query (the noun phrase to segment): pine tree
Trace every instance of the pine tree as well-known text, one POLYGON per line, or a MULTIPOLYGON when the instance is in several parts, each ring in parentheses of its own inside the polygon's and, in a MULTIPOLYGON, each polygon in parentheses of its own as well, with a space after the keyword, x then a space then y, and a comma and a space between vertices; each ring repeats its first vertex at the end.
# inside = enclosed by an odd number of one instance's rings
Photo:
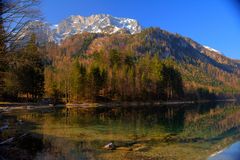
POLYGON ((78 59, 75 59, 74 63, 73 61, 72 79, 72 88, 73 94, 75 98, 74 99, 78 101, 81 99, 83 99, 85 97, 86 77, 87 72, 85 66, 79 63, 78 59))
POLYGON ((100 95, 100 92, 103 88, 104 90, 104 87, 107 81, 107 73, 105 69, 100 70, 99 66, 92 66, 89 75, 90 73, 89 77, 90 75, 89 83, 90 81, 90 86, 92 93, 92 97, 93 99, 98 98, 96 97, 100 95))
POLYGON ((27 95, 27 98, 32 98, 32 100, 36 100, 42 97, 44 92, 44 67, 43 60, 38 50, 36 43, 36 39, 35 35, 32 35, 31 38, 26 47, 23 51, 20 58, 21 60, 20 64, 16 68, 15 72, 17 76, 20 87, 20 92, 27 95))

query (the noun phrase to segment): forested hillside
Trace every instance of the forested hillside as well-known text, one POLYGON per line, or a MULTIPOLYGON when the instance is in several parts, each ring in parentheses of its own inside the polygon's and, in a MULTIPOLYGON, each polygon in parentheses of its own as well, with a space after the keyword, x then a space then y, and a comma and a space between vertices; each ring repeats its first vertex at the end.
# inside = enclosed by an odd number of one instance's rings
POLYGON ((23 41, 17 41, 18 47, 15 48, 13 53, 7 56, 9 60, 3 81, 4 85, 2 96, 4 99, 17 100, 38 100, 42 98, 50 98, 55 101, 70 102, 97 101, 130 101, 189 100, 199 100, 223 98, 233 98, 238 96, 240 85, 239 78, 240 74, 239 69, 240 65, 237 60, 230 59, 221 54, 217 51, 199 44, 191 39, 156 28, 148 28, 137 34, 130 34, 126 32, 118 32, 113 34, 97 33, 89 33, 85 32, 71 36, 58 43, 49 40, 49 38, 40 37, 36 30, 32 33, 28 32, 23 39, 23 41))
POLYGON ((239 63, 224 56, 214 51, 208 49, 188 38, 183 37, 177 34, 173 34, 157 28, 149 28, 138 34, 131 35, 129 34, 112 34, 114 35, 102 34, 84 33, 73 36, 63 41, 60 45, 52 44, 48 46, 46 50, 50 63, 45 70, 45 90, 47 96, 64 97, 65 101, 76 101, 78 100, 104 98, 111 100, 115 99, 120 100, 169 100, 173 99, 177 100, 186 99, 202 99, 227 98, 237 96, 239 85, 239 63))

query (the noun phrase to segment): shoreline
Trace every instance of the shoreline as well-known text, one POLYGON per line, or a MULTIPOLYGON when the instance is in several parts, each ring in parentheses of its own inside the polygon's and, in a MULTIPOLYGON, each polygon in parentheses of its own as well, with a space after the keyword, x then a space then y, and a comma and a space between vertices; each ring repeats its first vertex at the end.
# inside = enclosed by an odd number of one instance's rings
POLYGON ((209 100, 189 101, 154 101, 150 102, 136 101, 122 101, 108 102, 90 102, 74 103, 58 104, 54 105, 50 103, 50 104, 33 103, 31 102, 27 103, 15 102, 0 102, 0 113, 7 109, 34 109, 49 108, 54 107, 59 108, 63 107, 70 108, 86 108, 105 107, 118 107, 123 106, 127 107, 146 106, 152 105, 153 106, 170 105, 197 104, 205 103, 218 102, 235 102, 238 100, 236 99, 223 99, 219 100, 209 100))
POLYGON ((208 160, 212 160, 225 159, 234 159, 239 158, 240 154, 239 149, 240 145, 240 141, 237 141, 233 143, 219 151, 216 152, 209 156, 208 160))
MULTIPOLYGON (((70 103, 64 104, 65 106, 69 108, 74 107, 86 108, 97 107, 117 107, 121 106, 130 107, 142 106, 146 106, 153 105, 151 106, 171 105, 196 104, 206 103, 217 102, 235 102, 238 100, 236 99, 224 99, 220 100, 208 100, 190 101, 154 101, 150 102, 136 101, 131 101, 113 102, 98 102, 100 103, 95 102, 91 102, 75 103, 70 103)), ((57 104, 56 106, 58 106, 57 104)))

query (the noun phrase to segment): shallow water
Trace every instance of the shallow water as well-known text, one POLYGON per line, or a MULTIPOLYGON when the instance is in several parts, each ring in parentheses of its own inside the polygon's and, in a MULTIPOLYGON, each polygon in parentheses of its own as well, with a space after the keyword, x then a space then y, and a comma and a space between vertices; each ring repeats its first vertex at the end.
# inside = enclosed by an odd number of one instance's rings
POLYGON ((239 160, 240 158, 240 142, 237 142, 233 144, 229 147, 219 152, 215 155, 209 158, 209 160, 239 160))
POLYGON ((1 117, 1 123, 6 122, 11 126, 1 134, 2 141, 12 136, 19 137, 25 133, 29 134, 23 138, 18 138, 15 147, 20 148, 19 152, 12 152, 11 156, 5 151, 0 151, 0 156, 10 159, 17 159, 24 151, 26 159, 78 159, 82 160, 95 159, 163 159, 182 159, 186 160, 199 159, 206 159, 214 153, 219 151, 240 139, 240 132, 239 128, 240 122, 240 106, 236 103, 213 103, 209 104, 196 104, 165 106, 118 107, 110 107, 90 108, 86 109, 76 108, 69 109, 65 108, 56 108, 29 110, 20 110, 3 113, 1 117), (104 149, 104 146, 111 142, 115 145, 113 150, 104 149))

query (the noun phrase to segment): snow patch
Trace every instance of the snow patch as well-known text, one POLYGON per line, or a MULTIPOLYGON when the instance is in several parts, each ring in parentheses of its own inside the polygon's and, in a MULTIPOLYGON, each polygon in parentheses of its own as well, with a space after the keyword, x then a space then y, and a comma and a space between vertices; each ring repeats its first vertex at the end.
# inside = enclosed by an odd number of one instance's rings
POLYGON ((222 53, 221 52, 217 50, 207 46, 202 46, 205 48, 209 50, 210 51, 212 51, 222 55, 222 53))

